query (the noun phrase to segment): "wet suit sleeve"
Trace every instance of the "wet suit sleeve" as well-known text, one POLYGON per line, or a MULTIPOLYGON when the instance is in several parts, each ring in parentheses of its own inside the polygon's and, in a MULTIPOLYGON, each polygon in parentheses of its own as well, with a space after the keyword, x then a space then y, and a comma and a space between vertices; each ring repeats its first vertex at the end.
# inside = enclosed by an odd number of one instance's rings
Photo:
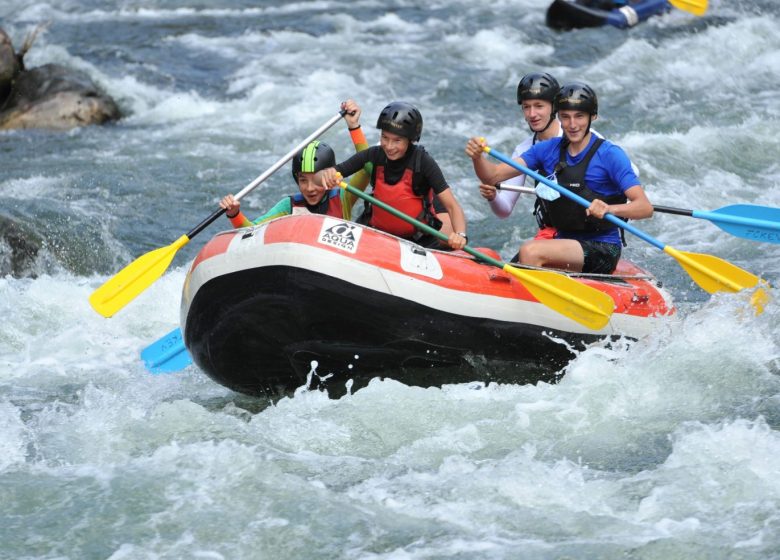
MULTIPOLYGON (((370 180, 370 172, 366 170, 368 166, 364 166, 351 177, 349 184, 353 187, 364 192, 370 180)), ((345 190, 341 190, 340 194, 344 219, 351 220, 352 209, 359 198, 345 190)), ((357 153, 367 150, 369 146, 361 127, 354 130, 350 130, 350 135, 357 153)))
POLYGON ((264 214, 252 221, 249 225, 258 225, 273 219, 276 218, 292 214, 292 205, 290 197, 285 197, 278 202, 264 214))
MULTIPOLYGON (((491 209, 495 215, 502 219, 507 218, 512 212, 520 196, 519 192, 507 190, 499 190, 493 200, 489 202, 491 209)), ((520 157, 527 149, 533 145, 533 136, 516 146, 511 156, 513 160, 520 157)), ((524 187, 526 179, 526 174, 521 174, 508 180, 501 182, 506 185, 524 187)))
POLYGON ((240 210, 236 216, 228 218, 235 229, 236 228, 247 227, 253 225, 251 221, 243 214, 240 210))

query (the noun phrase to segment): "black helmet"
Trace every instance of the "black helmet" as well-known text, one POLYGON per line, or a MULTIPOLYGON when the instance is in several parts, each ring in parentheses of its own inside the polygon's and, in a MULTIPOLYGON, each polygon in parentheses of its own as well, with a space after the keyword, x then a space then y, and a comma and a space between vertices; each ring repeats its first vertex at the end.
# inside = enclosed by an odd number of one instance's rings
POLYGON ((562 86, 555 99, 555 108, 556 112, 562 110, 574 110, 587 112, 591 115, 598 115, 598 102, 596 94, 590 86, 581 82, 571 82, 562 86))
POLYGON ((538 99, 554 103, 555 98, 560 88, 558 81, 553 76, 548 73, 528 73, 520 81, 517 88, 517 99, 518 105, 522 105, 523 101, 534 99, 538 99))
POLYGON ((386 106, 381 112, 377 121, 376 128, 405 137, 412 141, 418 141, 421 136, 423 121, 421 113, 416 107, 409 103, 400 101, 395 101, 386 106))
POLYGON ((299 173, 314 173, 336 165, 335 153, 328 144, 316 140, 311 142, 292 158, 292 170, 293 178, 297 181, 299 173))

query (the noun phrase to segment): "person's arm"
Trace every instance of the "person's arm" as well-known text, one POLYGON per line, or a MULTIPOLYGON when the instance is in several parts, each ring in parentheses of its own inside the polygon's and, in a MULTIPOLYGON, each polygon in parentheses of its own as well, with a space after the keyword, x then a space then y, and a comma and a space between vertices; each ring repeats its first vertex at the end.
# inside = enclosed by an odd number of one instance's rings
POLYGON ((635 185, 624 191, 628 201, 627 203, 613 205, 609 205, 600 200, 594 200, 587 210, 587 215, 602 219, 607 212, 618 217, 635 220, 647 218, 651 217, 653 213, 653 206, 649 201, 644 190, 641 185, 635 185))
MULTIPOLYGON (((492 185, 482 184, 479 188, 481 194, 489 203, 491 209, 494 214, 501 219, 507 218, 512 212, 520 196, 520 192, 509 190, 498 190, 492 185)), ((530 136, 514 148, 511 158, 518 158, 534 144, 534 136, 530 136)), ((521 187, 525 186, 526 175, 521 173, 517 176, 504 181, 502 184, 507 185, 521 187)))
POLYGON ((482 184, 479 187, 480 194, 488 201, 492 211, 498 218, 505 219, 510 215, 521 193, 515 191, 501 190, 497 190, 494 185, 482 184))
POLYGON ((423 176, 423 184, 431 188, 449 215, 452 231, 448 237, 447 243, 453 249, 462 249, 466 244, 467 240, 462 234, 467 234, 465 216, 461 206, 457 201, 438 164, 428 153, 424 151, 421 161, 421 172, 423 176))
POLYGON ((233 195, 229 194, 224 197, 220 202, 219 206, 225 210, 225 215, 230 221, 234 228, 239 228, 253 225, 240 210, 240 201, 235 199, 233 195))
MULTIPOLYGON (((367 150, 369 146, 359 122, 361 111, 359 107, 352 99, 345 101, 341 108, 348 112, 345 115, 345 119, 356 153, 367 150)), ((365 166, 352 175, 349 182, 351 186, 364 192, 370 181, 370 175, 365 166)), ((345 219, 350 219, 352 209, 359 198, 344 189, 340 194, 343 212, 345 219)))
POLYGON ((290 197, 288 196, 282 199, 264 214, 252 221, 249 225, 258 225, 276 218, 292 214, 292 203, 290 197))
POLYGON ((355 154, 343 162, 334 167, 325 169, 320 171, 315 174, 314 179, 315 184, 328 188, 332 188, 338 185, 341 177, 347 177, 352 175, 364 168, 369 161, 370 156, 374 148, 379 149, 378 147, 372 147, 355 154))
POLYGON ((622 204, 608 205, 602 201, 595 200, 588 209, 588 214, 602 219, 604 214, 608 212, 616 216, 629 219, 644 219, 652 216, 653 208, 633 169, 632 163, 623 149, 615 145, 610 145, 604 155, 605 161, 609 170, 611 181, 620 187, 629 201, 622 204))
POLYGON ((446 189, 436 194, 449 215, 453 230, 448 239, 448 245, 453 249, 462 249, 466 244, 468 240, 459 233, 467 234, 465 215, 460 205, 455 198, 450 188, 446 189))
MULTIPOLYGON (((488 161, 486 157, 483 157, 484 152, 483 148, 486 144, 484 139, 475 137, 468 140, 465 151, 467 155, 471 158, 475 172, 482 183, 489 184, 494 184, 518 176, 521 172, 509 165, 504 163, 495 164, 488 161)), ((526 165, 522 158, 514 158, 519 164, 526 165)))

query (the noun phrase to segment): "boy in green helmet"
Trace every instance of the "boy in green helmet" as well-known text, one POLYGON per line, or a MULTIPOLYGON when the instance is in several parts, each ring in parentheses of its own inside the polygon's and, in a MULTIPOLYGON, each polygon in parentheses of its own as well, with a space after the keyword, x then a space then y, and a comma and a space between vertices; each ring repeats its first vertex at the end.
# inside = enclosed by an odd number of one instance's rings
MULTIPOLYGON (((343 189, 328 190, 315 184, 313 177, 316 172, 336 164, 335 152, 325 143, 315 139, 292 158, 292 174, 299 188, 299 192, 285 197, 260 217, 250 221, 240 210, 240 202, 231 195, 224 196, 219 205, 226 210, 226 214, 235 228, 257 225, 282 216, 300 213, 322 214, 350 221, 352 208, 357 200, 355 196, 343 189)), ((367 148, 368 144, 359 123, 361 111, 358 105, 351 99, 342 103, 341 108, 346 112, 344 116, 357 153, 367 148)), ((350 182, 352 186, 364 191, 371 177, 364 171, 353 176, 350 182)))

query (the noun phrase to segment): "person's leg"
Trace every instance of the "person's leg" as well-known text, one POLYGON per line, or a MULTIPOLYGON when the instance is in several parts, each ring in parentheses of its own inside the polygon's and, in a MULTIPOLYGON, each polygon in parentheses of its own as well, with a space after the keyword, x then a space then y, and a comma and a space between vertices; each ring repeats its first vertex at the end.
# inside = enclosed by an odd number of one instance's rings
POLYGON ((590 241, 580 241, 584 256, 584 262, 582 271, 586 273, 605 274, 610 274, 615 270, 622 251, 621 245, 610 243, 590 241))
POLYGON ((582 270, 584 263, 584 256, 583 249, 579 241, 566 239, 554 239, 550 240, 540 239, 535 239, 525 243, 520 249, 520 263, 531 266, 556 268, 578 272, 582 270))

